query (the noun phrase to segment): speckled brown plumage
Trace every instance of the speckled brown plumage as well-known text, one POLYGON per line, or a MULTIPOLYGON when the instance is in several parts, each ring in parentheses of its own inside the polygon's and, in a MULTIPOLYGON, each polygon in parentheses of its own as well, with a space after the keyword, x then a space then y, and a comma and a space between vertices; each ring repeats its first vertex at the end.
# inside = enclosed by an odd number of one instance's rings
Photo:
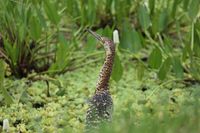
POLYGON ((110 75, 111 77, 112 67, 114 62, 115 50, 115 46, 112 40, 109 39, 104 37, 103 39, 107 42, 104 43, 108 43, 104 45, 110 45, 105 48, 106 52, 106 57, 102 68, 100 72, 98 81, 96 87, 96 92, 106 90, 107 90, 109 86, 108 82, 109 84, 110 75))
POLYGON ((101 37, 95 33, 91 31, 89 31, 90 33, 95 34, 95 38, 97 35, 97 39, 100 40, 103 45, 106 52, 106 55, 104 63, 99 75, 99 78, 97 83, 96 88, 94 95, 90 100, 89 107, 87 111, 86 120, 86 127, 87 129, 96 128, 103 122, 107 122, 111 121, 113 108, 113 103, 109 90, 109 80, 111 75, 113 63, 114 63, 115 49, 115 45, 112 40, 109 39, 105 37, 101 37))

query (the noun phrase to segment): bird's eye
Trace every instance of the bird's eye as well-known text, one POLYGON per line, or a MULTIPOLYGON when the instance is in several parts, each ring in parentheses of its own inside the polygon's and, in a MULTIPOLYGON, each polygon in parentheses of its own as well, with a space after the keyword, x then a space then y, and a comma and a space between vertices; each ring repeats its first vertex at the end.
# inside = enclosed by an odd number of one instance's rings
POLYGON ((109 45, 111 42, 110 40, 107 41, 109 45))

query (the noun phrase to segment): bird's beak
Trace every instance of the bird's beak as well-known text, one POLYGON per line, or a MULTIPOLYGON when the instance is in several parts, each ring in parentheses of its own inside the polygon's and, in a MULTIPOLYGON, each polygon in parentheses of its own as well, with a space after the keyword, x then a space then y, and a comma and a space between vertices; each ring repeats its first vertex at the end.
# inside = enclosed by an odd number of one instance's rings
POLYGON ((103 44, 104 42, 101 36, 98 34, 89 29, 86 30, 91 34, 98 40, 103 44))

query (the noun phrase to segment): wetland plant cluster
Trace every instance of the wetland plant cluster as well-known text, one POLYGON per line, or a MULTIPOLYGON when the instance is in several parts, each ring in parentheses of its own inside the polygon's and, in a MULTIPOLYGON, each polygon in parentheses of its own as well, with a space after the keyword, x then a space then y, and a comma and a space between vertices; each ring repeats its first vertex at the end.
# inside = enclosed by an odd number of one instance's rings
POLYGON ((87 107, 86 100, 93 94, 99 69, 104 56, 104 51, 94 38, 89 37, 86 31, 89 28, 101 35, 112 38, 113 29, 118 29, 120 37, 120 42, 116 48, 116 54, 115 61, 111 78, 111 91, 115 105, 113 121, 110 125, 102 125, 102 127, 98 132, 166 132, 170 133, 179 132, 200 132, 200 126, 199 112, 200 68, 200 0, 103 0, 100 2, 97 0, 88 0, 84 1, 76 0, 65 0, 61 1, 57 0, 47 1, 25 0, 0 0, 0 94, 0 132, 10 126, 10 132, 82 132, 84 128, 84 118, 87 107), (9 122, 9 126, 3 128, 6 118, 9 122))

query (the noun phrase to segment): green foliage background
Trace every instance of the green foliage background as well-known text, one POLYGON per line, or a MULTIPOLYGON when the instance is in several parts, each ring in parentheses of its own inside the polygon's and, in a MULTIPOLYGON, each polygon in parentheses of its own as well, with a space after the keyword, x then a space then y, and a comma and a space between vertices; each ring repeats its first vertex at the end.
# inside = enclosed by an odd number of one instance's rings
MULTIPOLYGON (((42 1, 36 0, 0 0, 0 87, 1 91, 0 100, 0 104, 5 107, 0 110, 3 114, 0 119, 3 120, 5 116, 9 117, 14 125, 16 117, 8 116, 5 112, 10 111, 14 108, 22 108, 25 112, 35 110, 36 114, 41 115, 47 113, 44 118, 38 116, 38 119, 31 118, 29 112, 25 113, 27 119, 21 115, 19 127, 14 126, 13 131, 17 131, 21 130, 25 131, 50 132, 56 131, 60 127, 59 132, 73 131, 82 132, 84 125, 84 118, 85 106, 79 106, 84 104, 83 99, 92 95, 94 91, 98 71, 91 73, 95 78, 87 80, 88 85, 83 84, 75 80, 82 80, 86 77, 85 73, 100 68, 98 63, 103 61, 104 53, 102 48, 86 31, 89 28, 104 36, 112 38, 112 33, 114 29, 118 29, 120 34, 120 42, 117 48, 115 62, 111 79, 111 88, 116 104, 116 110, 112 129, 104 127, 105 132, 122 132, 124 128, 128 128, 127 133, 132 131, 139 132, 147 131, 154 132, 162 132, 164 128, 167 132, 185 132, 180 128, 181 124, 185 125, 184 121, 190 121, 185 131, 191 132, 199 131, 199 119, 195 119, 199 114, 198 107, 199 103, 199 99, 196 95, 199 90, 200 72, 200 0, 87 0, 46 0, 42 1), (57 100, 63 103, 66 109, 67 118, 60 121, 62 125, 53 126, 52 130, 45 127, 54 120, 47 117, 49 108, 55 105, 57 100), (39 111, 33 107, 47 104, 49 99, 51 106, 44 107, 39 111), (158 107, 169 100, 175 103, 161 107, 158 107), (180 96, 174 97, 173 92, 180 89, 180 96), (158 128, 154 128, 161 120, 165 123, 158 128), (117 121, 126 123, 119 128, 117 121), (192 107, 183 106, 188 103, 194 103, 192 107), (157 111, 148 113, 145 108, 157 111), (158 100, 167 100, 157 105, 158 100), (138 97, 131 99, 132 95, 141 95, 138 97), (183 99, 176 103, 172 99, 183 99), (36 121, 42 125, 33 126, 36 121), (75 110, 80 110, 74 114, 70 114, 75 110), (79 75, 75 78, 72 78, 74 75, 79 75), (143 109, 137 110, 138 106, 143 109), (188 115, 192 117, 183 118, 188 115), (173 108, 174 112, 168 108, 173 108), (172 119, 174 123, 169 122, 172 119), (76 126, 82 127, 77 129, 76 126)), ((60 109, 62 116, 57 111, 55 116, 62 117, 63 113, 60 109)), ((56 112, 52 109, 51 114, 56 112)))

